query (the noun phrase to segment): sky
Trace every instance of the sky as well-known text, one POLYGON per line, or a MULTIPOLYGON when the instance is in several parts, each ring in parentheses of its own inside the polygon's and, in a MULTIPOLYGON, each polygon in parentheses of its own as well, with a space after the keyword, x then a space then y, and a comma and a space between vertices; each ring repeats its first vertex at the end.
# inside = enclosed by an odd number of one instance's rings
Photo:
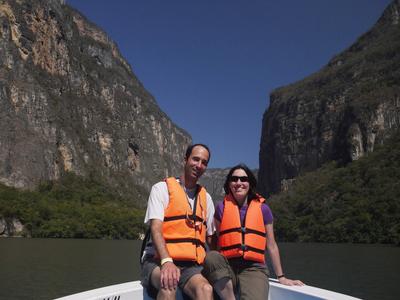
POLYGON ((184 129, 191 135, 194 143, 205 143, 210 147, 212 156, 208 167, 217 168, 230 167, 241 162, 252 168, 258 168, 262 118, 269 104, 269 95, 274 89, 298 81, 319 70, 333 57, 347 48, 373 26, 391 0, 385 0, 191 0, 67 0, 68 3, 105 31, 118 46, 122 55, 130 64, 134 73, 153 96, 162 110, 170 117, 175 124, 184 129))

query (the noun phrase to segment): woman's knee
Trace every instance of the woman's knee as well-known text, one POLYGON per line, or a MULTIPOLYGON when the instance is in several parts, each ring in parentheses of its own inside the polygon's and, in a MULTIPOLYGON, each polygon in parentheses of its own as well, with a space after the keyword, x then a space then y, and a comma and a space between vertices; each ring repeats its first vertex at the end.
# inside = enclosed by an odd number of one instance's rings
POLYGON ((213 251, 208 252, 205 258, 204 264, 207 265, 213 265, 223 263, 225 259, 224 258, 218 251, 213 250, 213 251))

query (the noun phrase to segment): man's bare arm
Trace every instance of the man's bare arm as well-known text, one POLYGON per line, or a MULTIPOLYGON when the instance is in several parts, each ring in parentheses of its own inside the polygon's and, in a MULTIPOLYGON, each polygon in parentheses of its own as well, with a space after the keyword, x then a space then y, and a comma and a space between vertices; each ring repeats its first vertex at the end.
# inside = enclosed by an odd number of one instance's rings
POLYGON ((156 250, 160 257, 160 259, 164 259, 165 258, 170 257, 166 247, 165 241, 162 232, 162 228, 163 222, 157 219, 153 219, 149 222, 151 222, 150 227, 151 228, 152 240, 156 250))
MULTIPOLYGON (((180 269, 172 262, 166 262, 159 268, 161 269, 160 274, 160 284, 161 288, 166 289, 173 290, 171 289, 176 289, 180 278, 180 269)), ((155 248, 159 255, 161 260, 170 256, 166 247, 165 239, 162 234, 162 227, 163 221, 156 219, 152 219, 150 226, 151 230, 152 238, 155 248)))

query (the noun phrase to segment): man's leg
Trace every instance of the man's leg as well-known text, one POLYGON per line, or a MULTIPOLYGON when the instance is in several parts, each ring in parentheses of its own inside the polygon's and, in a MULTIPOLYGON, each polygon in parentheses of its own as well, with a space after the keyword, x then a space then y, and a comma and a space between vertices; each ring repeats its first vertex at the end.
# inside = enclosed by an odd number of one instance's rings
POLYGON ((150 258, 149 260, 145 260, 142 266, 141 275, 141 282, 150 297, 160 299, 175 299, 176 294, 176 290, 160 289, 160 268, 158 264, 150 258))
MULTIPOLYGON (((153 283, 152 285, 152 280, 151 276, 152 276, 154 270, 158 268, 159 271, 159 269, 158 264, 153 260, 151 258, 146 258, 141 266, 141 283, 143 287, 146 291, 149 296, 153 298, 156 298, 158 291, 153 283)), ((154 280, 154 283, 156 283, 156 280, 154 280)), ((158 285, 160 284, 156 285, 156 286, 160 286, 158 285)))
POLYGON ((156 266, 158 267, 154 268, 151 274, 151 283, 154 288, 158 290, 157 296, 156 299, 159 300, 169 300, 167 299, 175 300, 176 298, 176 289, 173 289, 161 288, 160 283, 161 272, 160 271, 160 267, 156 266))
POLYGON ((235 280, 235 276, 226 258, 216 251, 211 251, 207 253, 207 255, 204 264, 204 269, 203 273, 213 286, 218 295, 224 300, 235 300, 234 289, 233 280, 235 280))
POLYGON ((209 300, 213 299, 213 291, 212 287, 208 281, 200 274, 196 274, 190 277, 190 278, 184 286, 183 291, 192 299, 199 299, 209 300))

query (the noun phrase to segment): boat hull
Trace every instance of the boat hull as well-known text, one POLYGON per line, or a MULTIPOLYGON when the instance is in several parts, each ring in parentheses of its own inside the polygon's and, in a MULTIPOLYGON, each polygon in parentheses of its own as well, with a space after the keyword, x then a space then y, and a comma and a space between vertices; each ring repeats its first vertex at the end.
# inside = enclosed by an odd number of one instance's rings
MULTIPOLYGON (((134 299, 141 300, 146 300, 151 299, 145 291, 139 281, 132 281, 134 282, 129 282, 105 287, 87 291, 56 299, 54 300, 105 300, 103 299, 112 300, 130 300, 134 299)), ((274 279, 270 279, 270 285, 269 300, 311 300, 324 299, 347 300, 351 300, 360 299, 347 295, 338 293, 331 291, 310 286, 295 286, 291 287, 282 285, 274 279)), ((182 295, 179 293, 176 299, 182 299, 182 295)))

